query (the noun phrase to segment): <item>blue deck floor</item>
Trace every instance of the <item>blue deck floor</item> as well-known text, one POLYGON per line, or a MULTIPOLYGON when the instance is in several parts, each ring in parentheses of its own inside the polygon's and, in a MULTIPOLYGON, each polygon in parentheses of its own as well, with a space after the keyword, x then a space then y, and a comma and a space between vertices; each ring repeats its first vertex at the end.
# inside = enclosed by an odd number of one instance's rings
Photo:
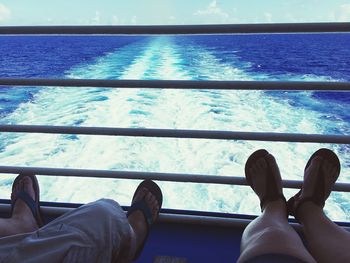
MULTIPOLYGON (((157 222, 151 229, 148 240, 140 257, 136 262, 153 263, 156 257, 165 256, 184 259, 189 263, 204 262, 216 262, 214 263, 236 262, 239 256, 240 242, 244 227, 234 226, 229 227, 217 224, 212 224, 208 225, 184 223, 180 221, 176 223, 164 222, 157 222)), ((53 206, 79 207, 79 204, 61 204, 49 203, 53 206)), ((350 231, 350 222, 341 222, 340 225, 350 231)), ((0 217, 8 217, 10 212, 0 212, 0 217)), ((0 204, 9 204, 11 200, 0 200, 0 204)), ((208 213, 197 212, 197 216, 206 216, 208 213)), ((55 218, 44 215, 47 222, 55 218)), ((247 215, 238 217, 241 219, 253 218, 247 215)))
POLYGON ((150 233, 148 241, 145 246, 144 250, 140 257, 136 262, 153 262, 156 256, 170 256, 178 258, 185 258, 189 262, 236 262, 239 256, 239 246, 243 229, 230 227, 208 226, 173 223, 159 223, 154 226, 150 233))

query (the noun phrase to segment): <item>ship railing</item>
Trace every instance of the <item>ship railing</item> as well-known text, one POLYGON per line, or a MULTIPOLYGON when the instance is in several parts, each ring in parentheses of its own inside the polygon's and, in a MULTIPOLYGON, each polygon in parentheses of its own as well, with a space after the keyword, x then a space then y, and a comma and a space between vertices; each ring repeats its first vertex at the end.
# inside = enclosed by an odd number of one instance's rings
MULTIPOLYGON (((141 35, 164 34, 251 34, 294 33, 329 33, 350 32, 350 23, 295 23, 290 24, 254 24, 220 25, 150 26, 14 26, 0 27, 0 35, 141 35)), ((169 80, 111 80, 89 79, 34 79, 0 78, 0 86, 13 87, 31 87, 35 86, 46 87, 73 87, 132 88, 184 89, 251 90, 307 91, 337 91, 350 92, 350 82, 302 82, 290 81, 286 82, 274 81, 195 81, 169 80)), ((7 125, 1 124, 0 132, 25 133, 72 134, 81 135, 120 136, 201 139, 232 140, 243 140, 311 143, 350 144, 350 135, 299 134, 291 133, 257 132, 198 130, 124 128, 28 125, 7 125)), ((0 166, 0 173, 14 174, 29 172, 39 175, 131 179, 150 179, 162 181, 235 185, 247 185, 245 178, 239 176, 218 176, 199 174, 187 174, 120 171, 39 167, 5 166, 0 166)), ((200 223, 211 222, 230 225, 235 224, 247 224, 246 220, 237 218, 233 221, 225 218, 215 218, 208 216, 203 216, 196 217, 178 214, 160 216, 166 221, 176 221, 200 223)), ((283 187, 288 188, 298 188, 302 187, 302 182, 297 180, 283 180, 283 187)), ((334 191, 350 192, 350 183, 335 183, 334 191)), ((45 207, 47 213, 62 213, 67 208, 59 208, 45 207)))

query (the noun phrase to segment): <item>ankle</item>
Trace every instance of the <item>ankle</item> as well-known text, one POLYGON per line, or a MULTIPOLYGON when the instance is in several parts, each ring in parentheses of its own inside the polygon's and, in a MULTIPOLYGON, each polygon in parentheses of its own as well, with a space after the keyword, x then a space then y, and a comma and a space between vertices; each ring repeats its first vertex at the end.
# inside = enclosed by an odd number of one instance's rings
POLYGON ((282 217, 286 217, 287 211, 287 207, 286 202, 283 198, 277 200, 268 202, 263 209, 263 213, 276 214, 280 214, 284 216, 282 217))
POLYGON ((141 211, 136 211, 129 215, 128 219, 130 226, 132 230, 132 234, 134 241, 135 252, 136 251, 137 251, 139 247, 144 242, 142 241, 146 238, 147 230, 147 224, 143 215, 141 211))
POLYGON ((300 221, 303 223, 310 219, 312 219, 316 217, 318 217, 323 214, 323 208, 317 205, 311 201, 306 201, 299 206, 296 212, 299 221, 300 221))
POLYGON ((9 236, 19 234, 27 233, 36 231, 38 228, 36 225, 32 225, 25 222, 24 223, 22 219, 10 217, 12 218, 3 219, 5 223, 6 227, 6 229, 2 229, 0 236, 1 237, 9 236))
POLYGON ((134 230, 130 223, 129 222, 130 230, 130 239, 129 252, 127 256, 128 259, 131 263, 135 257, 135 256, 137 249, 137 244, 136 235, 134 230))

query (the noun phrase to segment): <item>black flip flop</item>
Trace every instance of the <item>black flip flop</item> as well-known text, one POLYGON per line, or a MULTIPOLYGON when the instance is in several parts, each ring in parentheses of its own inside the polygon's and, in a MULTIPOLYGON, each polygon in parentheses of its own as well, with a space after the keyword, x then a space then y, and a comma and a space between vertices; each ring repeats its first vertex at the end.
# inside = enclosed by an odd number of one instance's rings
MULTIPOLYGON (((275 179, 272 175, 273 173, 272 169, 267 162, 268 168, 269 170, 267 174, 267 178, 268 182, 266 183, 265 196, 261 197, 260 202, 261 211, 263 211, 264 206, 265 208, 266 203, 271 201, 275 201, 279 199, 286 200, 283 194, 284 193, 279 193, 275 179)), ((248 184, 248 186, 249 184, 254 191, 253 183, 249 170, 249 169, 252 165, 252 163, 254 163, 260 158, 264 158, 264 160, 269 153, 268 151, 264 149, 260 149, 251 154, 247 161, 246 160, 245 169, 245 176, 248 184)))
MULTIPOLYGON (((138 258, 142 251, 148 236, 150 227, 152 226, 154 222, 151 211, 149 207, 144 199, 141 199, 131 205, 128 211, 127 216, 128 218, 133 212, 137 211, 141 211, 143 214, 146 220, 147 229, 146 236, 142 244, 135 254, 134 260, 138 258)), ((132 199, 133 200, 140 189, 145 188, 154 195, 159 205, 159 207, 158 216, 162 205, 163 198, 161 190, 158 185, 151 180, 144 180, 137 188, 132 199)))
POLYGON ((39 228, 43 226, 45 224, 44 223, 40 208, 40 203, 39 198, 40 194, 39 189, 39 185, 37 179, 34 174, 28 173, 22 173, 17 176, 12 186, 11 203, 11 215, 12 215, 15 204, 18 199, 22 200, 30 209, 37 223, 39 228), (24 191, 20 191, 16 194, 16 198, 13 198, 12 195, 14 191, 14 187, 18 184, 20 180, 24 178, 25 177, 29 177, 32 181, 33 188, 35 195, 35 199, 32 198, 28 193, 24 191))
MULTIPOLYGON (((300 199, 299 198, 301 194, 302 188, 299 192, 289 199, 287 203, 289 214, 296 217, 297 211, 301 204, 305 202, 310 201, 323 208, 325 204, 325 200, 327 199, 329 195, 326 196, 324 183, 324 179, 325 175, 321 172, 318 175, 322 177, 316 182, 315 191, 312 196, 306 198, 300 199)), ((332 165, 336 166, 337 171, 336 176, 334 179, 334 184, 339 176, 341 167, 340 162, 337 156, 334 152, 330 150, 325 148, 321 148, 314 153, 309 159, 305 167, 304 173, 311 164, 312 160, 316 157, 321 157, 325 160, 329 161, 332 165)))

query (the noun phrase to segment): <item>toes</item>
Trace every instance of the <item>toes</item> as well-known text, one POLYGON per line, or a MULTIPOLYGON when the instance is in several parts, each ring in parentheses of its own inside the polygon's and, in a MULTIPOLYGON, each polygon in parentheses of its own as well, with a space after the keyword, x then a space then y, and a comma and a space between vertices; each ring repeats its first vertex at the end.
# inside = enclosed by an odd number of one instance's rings
POLYGON ((146 202, 151 203, 152 201, 152 194, 149 192, 148 192, 145 197, 146 202))
POLYGON ((269 154, 266 156, 267 163, 271 166, 273 166, 271 167, 277 166, 276 160, 273 155, 269 154))
POLYGON ((139 189, 141 190, 138 190, 133 200, 134 202, 140 200, 144 198, 147 193, 147 189, 143 188, 139 189))
POLYGON ((265 169, 267 166, 266 160, 263 158, 259 158, 256 162, 256 164, 257 168, 261 169, 265 169))
POLYGON ((259 169, 256 164, 253 164, 251 168, 249 169, 250 173, 254 175, 255 174, 259 171, 259 169))
POLYGON ((154 211, 153 216, 153 220, 156 220, 158 215, 159 207, 158 205, 154 207, 153 210, 154 211))
POLYGON ((145 201, 151 206, 157 205, 158 204, 158 200, 157 202, 156 198, 151 192, 147 192, 147 193, 144 198, 145 198, 145 201))
POLYGON ((157 201, 158 200, 154 200, 154 202, 152 202, 152 203, 153 219, 155 220, 158 214, 159 209, 159 205, 157 201))
POLYGON ((23 179, 19 181, 18 188, 18 189, 16 190, 21 191, 24 189, 24 180, 23 182, 24 177, 23 179))
POLYGON ((268 166, 270 166, 272 171, 275 176, 280 177, 280 173, 279 168, 276 161, 275 157, 273 155, 269 154, 266 158, 268 166))
POLYGON ((254 162, 253 162, 249 168, 248 167, 249 172, 254 174, 258 172, 267 167, 267 164, 264 158, 260 158, 258 159, 254 162))
POLYGON ((319 166, 323 161, 323 157, 319 156, 314 157, 311 161, 311 165, 315 166, 319 166))
POLYGON ((133 203, 137 202, 141 200, 144 200, 151 211, 152 219, 155 220, 157 219, 159 210, 160 210, 160 206, 157 199, 156 200, 156 196, 146 188, 142 187, 141 189, 137 190, 137 192, 132 202, 133 203))
POLYGON ((322 163, 322 168, 324 171, 329 173, 333 171, 331 170, 336 170, 334 169, 335 167, 332 163, 327 160, 323 160, 325 161, 322 163))
POLYGON ((155 196, 150 192, 148 192, 145 198, 145 199, 149 206, 152 212, 153 221, 154 220, 155 220, 158 214, 159 209, 159 205, 157 200, 155 196))
POLYGON ((337 171, 337 167, 330 162, 326 160, 322 163, 321 169, 322 167, 323 172, 328 175, 333 179, 336 179, 338 175, 337 171))
POLYGON ((150 192, 149 191, 150 196, 150 200, 152 203, 155 199, 154 195, 150 192))
POLYGON ((312 159, 310 165, 307 169, 307 172, 317 172, 319 169, 322 163, 323 159, 322 157, 318 156, 316 156, 316 157, 312 159))
POLYGON ((31 179, 28 177, 24 177, 21 182, 22 186, 21 185, 21 190, 24 190, 26 192, 33 192, 32 190, 33 188, 31 179))
POLYGON ((337 179, 338 175, 338 172, 336 167, 332 167, 334 168, 330 171, 330 173, 333 179, 337 179))
POLYGON ((11 198, 15 198, 16 196, 17 191, 18 193, 17 187, 18 189, 18 185, 19 184, 15 185, 14 184, 13 189, 11 194, 11 198))
POLYGON ((324 160, 324 162, 322 164, 322 169, 325 171, 329 171, 332 167, 330 166, 332 166, 330 162, 328 160, 324 160))
POLYGON ((17 184, 13 185, 13 189, 11 194, 11 198, 12 200, 16 198, 18 193, 21 191, 22 187, 22 179, 19 181, 15 183, 17 184))

